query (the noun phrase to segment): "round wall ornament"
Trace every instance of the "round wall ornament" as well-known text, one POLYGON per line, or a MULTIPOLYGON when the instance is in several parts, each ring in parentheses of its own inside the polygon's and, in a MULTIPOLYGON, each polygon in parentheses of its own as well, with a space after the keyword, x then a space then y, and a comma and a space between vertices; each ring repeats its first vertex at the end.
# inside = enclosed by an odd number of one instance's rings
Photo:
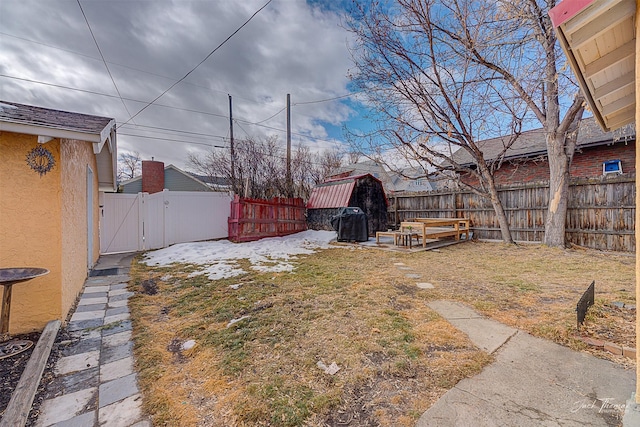
POLYGON ((37 172, 41 176, 45 174, 51 170, 55 165, 55 160, 53 154, 47 149, 40 145, 31 150, 26 157, 26 161, 29 167, 33 170, 37 172))

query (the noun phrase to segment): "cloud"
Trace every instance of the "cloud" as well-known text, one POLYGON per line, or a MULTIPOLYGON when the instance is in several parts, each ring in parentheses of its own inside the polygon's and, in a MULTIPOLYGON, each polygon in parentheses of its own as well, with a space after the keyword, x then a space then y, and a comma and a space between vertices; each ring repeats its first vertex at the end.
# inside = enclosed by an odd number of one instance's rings
MULTIPOLYGON (((347 74, 351 61, 347 48, 350 36, 340 25, 340 11, 317 2, 311 5, 302 0, 274 0, 266 8, 182 82, 118 131, 119 149, 123 151, 139 151, 144 158, 152 157, 184 168, 188 152, 201 152, 215 145, 225 145, 223 138, 228 135, 228 93, 233 96, 234 118, 239 120, 234 132, 237 137, 275 135, 285 144, 286 116, 283 112, 259 125, 250 124, 269 118, 284 107, 287 93, 291 93, 293 144, 307 144, 314 150, 334 144, 337 136, 330 130, 341 125, 358 113, 344 100, 296 105, 300 103, 336 97, 349 92, 347 74), (148 126, 197 133, 201 135, 172 132, 148 126), (132 134, 156 138, 138 138, 132 134), (193 144, 174 140, 198 142, 193 144)), ((249 18, 267 0, 227 1, 81 1, 82 7, 129 112, 134 114, 187 73, 249 18)), ((102 61, 76 1, 64 0, 53 2, 26 0, 5 0, 0 3, 0 74, 83 90, 79 91, 0 77, 0 99, 64 110, 115 117, 119 125, 126 122, 129 116, 102 61), (82 91, 96 92, 107 96, 82 91)))

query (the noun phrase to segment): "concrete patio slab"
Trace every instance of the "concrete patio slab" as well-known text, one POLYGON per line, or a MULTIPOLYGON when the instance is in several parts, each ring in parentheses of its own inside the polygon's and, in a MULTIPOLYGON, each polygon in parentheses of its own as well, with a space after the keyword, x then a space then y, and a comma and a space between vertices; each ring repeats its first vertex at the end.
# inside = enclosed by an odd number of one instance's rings
POLYGON ((491 343, 485 347, 497 349, 495 362, 486 367, 479 375, 461 381, 424 413, 417 423, 417 427, 438 426, 518 426, 522 427, 547 426, 603 426, 618 425, 622 419, 627 399, 635 389, 635 371, 584 353, 580 353, 554 343, 505 326, 501 328, 486 322, 486 319, 461 304, 442 301, 436 301, 428 304, 455 325, 460 325, 474 343, 491 343), (496 344, 501 340, 505 341, 500 345, 496 344))
POLYGON ((495 321, 484 317, 473 310, 459 303, 447 301, 433 301, 427 305, 437 312, 454 326, 469 336, 472 342, 477 346, 488 353, 492 354, 513 336, 517 330, 495 321))

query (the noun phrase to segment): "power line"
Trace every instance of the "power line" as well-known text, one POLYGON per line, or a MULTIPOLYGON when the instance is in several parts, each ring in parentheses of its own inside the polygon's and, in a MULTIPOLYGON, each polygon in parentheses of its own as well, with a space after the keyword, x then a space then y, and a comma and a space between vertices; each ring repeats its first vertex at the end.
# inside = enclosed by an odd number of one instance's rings
POLYGON ((83 16, 88 28, 94 42, 107 71, 109 76, 122 103, 131 121, 133 118, 124 101, 116 83, 106 61, 91 27, 86 15, 82 7, 80 0, 77 0, 77 3, 83 16))
MULTIPOLYGON (((12 76, 4 74, 0 74, 0 78, 1 77, 33 83, 39 84, 52 87, 76 91, 91 94, 103 96, 113 98, 119 98, 118 96, 90 90, 75 88, 58 84, 45 82, 40 81, 31 79, 12 76)), ((139 102, 144 102, 142 101, 136 101, 139 102)), ((123 98, 129 100, 131 99, 123 98)))
MULTIPOLYGON (((75 88, 67 86, 30 79, 12 76, 0 73, 0 77, 3 77, 11 79, 53 87, 81 92, 96 95, 112 98, 119 98, 118 96, 90 90, 75 88)), ((221 114, 215 113, 192 109, 182 108, 164 104, 153 103, 153 106, 188 112, 223 118, 228 119, 228 116, 221 114)), ((265 128, 283 133, 286 133, 286 130, 238 118, 234 118, 235 123, 241 122, 247 124, 265 128)), ((336 142, 316 137, 295 132, 291 134, 301 137, 324 142, 333 143, 336 142)), ((147 101, 140 100, 124 97, 122 99, 133 102, 146 103, 147 101)), ((119 127, 129 125, 126 122, 119 125, 119 127)))
POLYGON ((243 28, 260 12, 273 1, 269 0, 264 5, 255 12, 239 27, 221 43, 215 48, 201 61, 180 79, 174 83, 167 89, 159 95, 153 100, 140 110, 136 114, 132 116, 125 122, 122 124, 125 124, 132 120, 138 115, 168 92, 174 87, 185 79, 219 49, 225 44, 236 34, 243 28))
MULTIPOLYGON (((189 141, 176 139, 164 138, 159 138, 151 136, 135 135, 136 134, 118 133, 122 135, 150 139, 165 141, 186 143, 191 144, 201 145, 213 148, 226 149, 230 148, 227 146, 223 146, 217 145, 201 142, 189 141)), ((255 151, 263 156, 275 158, 281 160, 286 160, 286 156, 282 155, 278 155, 273 153, 262 150, 255 151)), ((321 163, 311 161, 308 163, 319 166, 323 166, 323 164, 321 163)), ((225 140, 228 138, 212 135, 211 136, 225 140)), ((248 137, 251 137, 241 126, 239 127, 246 133, 248 137)), ((303 146, 299 144, 298 145, 294 145, 294 147, 299 148, 303 146)), ((243 140, 241 139, 238 143, 242 144, 243 140)))
MULTIPOLYGON (((249 125, 253 125, 264 128, 277 131, 286 134, 286 129, 282 129, 269 126, 262 124, 255 123, 240 119, 234 119, 234 122, 239 123, 237 122, 242 122, 249 125)), ((332 143, 336 141, 331 141, 309 135, 304 134, 296 132, 291 132, 291 134, 297 136, 314 140, 319 141, 332 143)))
MULTIPOLYGON (((124 126, 130 127, 134 127, 130 130, 134 130, 137 128, 146 128, 167 131, 175 133, 179 133, 200 136, 205 136, 220 137, 217 135, 190 131, 186 131, 178 129, 174 129, 168 128, 137 124, 135 125, 127 124, 124 126)), ((158 132, 161 133, 163 132, 158 132)))
MULTIPOLYGON (((357 95, 362 92, 360 91, 352 93, 338 96, 319 100, 302 102, 292 103, 291 106, 306 105, 326 102, 341 99, 346 98, 357 95)), ((263 120, 253 123, 256 124, 261 124, 268 121, 272 119, 281 113, 286 110, 287 106, 285 106, 277 112, 271 116, 263 120)), ((311 116, 306 116, 309 117, 311 116)))
MULTIPOLYGON (((100 58, 69 49, 64 48, 57 46, 0 31, 0 35, 5 36, 59 50, 91 59, 100 61, 100 58)), ((109 64, 125 68, 142 73, 170 80, 175 80, 175 77, 172 77, 142 69, 111 61, 105 61, 109 64)), ((293 103, 292 106, 313 104, 326 102, 346 98, 360 94, 363 91, 359 91, 351 93, 329 98, 311 101, 293 103)), ((215 89, 210 87, 187 81, 186 84, 224 94, 230 94, 230 91, 226 90, 215 89)), ((231 93, 232 97, 259 104, 266 104, 265 102, 254 100, 231 93)), ((269 120, 284 111, 287 107, 284 107, 268 119, 260 121, 259 123, 269 120)))
MULTIPOLYGON (((128 136, 141 138, 158 140, 175 142, 179 142, 191 144, 202 145, 209 147, 225 149, 229 146, 221 146, 203 142, 190 141, 175 139, 166 138, 162 138, 154 136, 149 136, 133 134, 125 133, 119 133, 119 135, 123 135, 128 136)), ((224 139, 224 137, 218 136, 219 139, 224 139)))
POLYGON ((277 112, 271 116, 263 120, 257 122, 254 124, 259 124, 263 123, 272 119, 278 115, 285 110, 286 110, 286 106, 285 106, 277 112))
MULTIPOLYGON (((100 58, 72 50, 63 48, 45 43, 10 34, 0 31, 0 35, 6 36, 32 43, 59 50, 98 61, 100 61, 100 58)), ((160 74, 111 61, 107 61, 107 63, 113 65, 146 74, 174 81, 177 77, 171 77, 160 74)), ((190 85, 201 88, 224 94, 229 94, 231 91, 215 89, 210 87, 187 81, 184 82, 184 84, 190 85)), ((253 103, 265 105, 267 103, 232 94, 236 98, 251 102, 253 103)))
POLYGON ((358 94, 362 92, 363 91, 357 91, 359 92, 355 92, 330 98, 312 101, 300 102, 293 103, 292 106, 302 105, 306 105, 320 103, 336 100, 346 98, 357 95, 358 94))
MULTIPOLYGON (((119 98, 118 96, 106 93, 77 88, 30 79, 7 75, 5 74, 0 74, 1 77, 33 83, 53 87, 70 90, 91 94, 113 98, 119 98)), ((154 106, 157 106, 182 111, 192 112, 224 118, 228 118, 229 117, 221 114, 213 113, 190 109, 183 108, 162 104, 155 103, 154 106)), ((146 101, 123 97, 124 100, 141 103, 148 103, 146 101)), ((123 123, 119 126, 128 125, 128 123, 123 123)))
POLYGON ((227 138, 221 135, 211 134, 192 135, 190 134, 182 133, 178 130, 169 130, 165 131, 161 130, 145 129, 130 129, 128 128, 123 130, 126 132, 136 132, 137 135, 146 135, 155 136, 153 135, 165 136, 168 138, 180 138, 185 139, 191 141, 200 141, 209 138, 216 138, 222 140, 227 140, 227 138))

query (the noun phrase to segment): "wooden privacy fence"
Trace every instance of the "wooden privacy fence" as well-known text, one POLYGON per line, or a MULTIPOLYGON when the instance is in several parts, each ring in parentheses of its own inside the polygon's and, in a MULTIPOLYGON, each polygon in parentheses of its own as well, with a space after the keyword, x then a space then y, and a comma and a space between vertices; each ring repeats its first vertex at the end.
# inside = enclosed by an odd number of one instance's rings
MULTIPOLYGON (((635 176, 621 176, 595 179, 572 181, 570 185, 566 229, 568 241, 576 245, 603 250, 635 252, 635 176)), ((468 191, 449 191, 408 195, 398 195, 389 197, 389 223, 398 225, 402 221, 417 217, 465 217, 471 219, 471 228, 476 238, 483 239, 502 239, 498 222, 490 201, 468 191)), ((499 196, 503 204, 514 240, 530 242, 542 242, 544 235, 544 226, 549 197, 549 183, 536 183, 499 188, 499 196)))
POLYGON ((229 240, 233 242, 241 242, 252 241, 267 237, 282 236, 306 230, 305 205, 301 198, 276 198, 268 200, 242 198, 236 195, 231 203, 231 215, 228 220, 228 228, 229 240))

